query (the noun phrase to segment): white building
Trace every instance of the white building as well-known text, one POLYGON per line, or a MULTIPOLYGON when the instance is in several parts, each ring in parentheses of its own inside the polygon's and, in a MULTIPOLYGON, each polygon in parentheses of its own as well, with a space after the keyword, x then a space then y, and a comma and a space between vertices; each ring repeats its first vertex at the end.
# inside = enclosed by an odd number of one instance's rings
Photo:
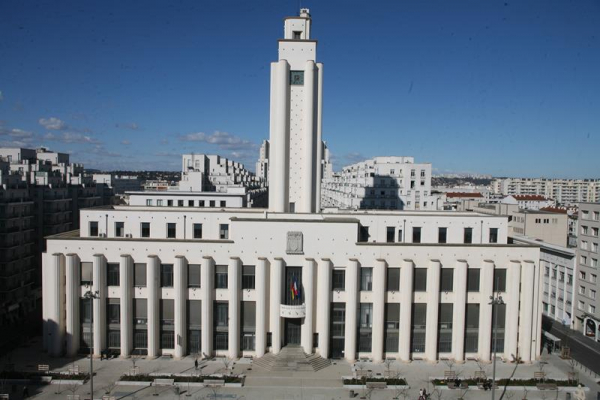
POLYGON ((141 181, 138 176, 133 176, 106 174, 93 174, 92 177, 93 181, 97 184, 103 184, 111 188, 114 194, 118 195, 122 195, 126 192, 131 191, 138 191, 142 189, 142 185, 141 181))
POLYGON ((534 210, 538 210, 549 207, 555 207, 555 202, 551 199, 549 199, 541 195, 510 195, 503 198, 500 202, 503 204, 512 204, 517 205, 519 209, 534 210))
POLYGON ((506 195, 541 195, 553 199, 560 205, 574 205, 580 202, 600 202, 600 180, 578 179, 557 179, 535 178, 501 178, 493 180, 491 185, 494 193, 506 195))
POLYGON ((345 209, 430 210, 437 210, 442 208, 440 197, 431 194, 431 163, 415 164, 413 157, 377 157, 373 159, 364 161, 343 168, 341 172, 323 180, 322 185, 321 202, 323 207, 333 207, 345 209))
POLYGON ((538 246, 507 244, 507 220, 503 217, 461 212, 359 211, 318 212, 318 166, 321 156, 310 143, 320 143, 320 89, 323 67, 315 62, 316 41, 310 39, 311 16, 305 8, 298 17, 285 18, 285 39, 280 41, 280 59, 272 68, 270 176, 270 209, 114 206, 82 211, 82 230, 48 237, 48 249, 44 256, 44 347, 54 356, 92 350, 96 356, 108 348, 125 357, 138 352, 151 358, 170 353, 177 358, 190 354, 228 357, 278 355, 285 345, 300 345, 305 353, 351 360, 364 357, 379 361, 393 357, 400 360, 453 358, 459 363, 472 356, 490 362, 492 351, 492 308, 488 298, 498 291, 506 303, 498 308, 498 354, 510 361, 515 354, 528 363, 540 355, 541 314, 541 282, 538 246), (298 113, 304 113, 304 120, 316 116, 311 124, 295 124, 298 113), (99 294, 97 301, 82 298, 90 290, 99 294))

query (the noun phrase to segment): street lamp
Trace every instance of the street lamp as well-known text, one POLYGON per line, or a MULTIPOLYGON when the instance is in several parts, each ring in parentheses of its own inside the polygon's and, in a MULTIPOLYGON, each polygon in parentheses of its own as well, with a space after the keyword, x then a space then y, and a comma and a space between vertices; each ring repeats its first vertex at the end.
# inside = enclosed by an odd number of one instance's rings
POLYGON ((89 289, 83 296, 84 299, 90 300, 91 312, 91 332, 90 355, 90 400, 93 400, 93 361, 94 339, 94 321, 93 314, 94 316, 93 307, 93 300, 101 298, 98 291, 93 292, 89 289))
POLYGON ((493 362, 492 383, 491 387, 492 393, 492 400, 496 399, 495 398, 495 384, 496 364, 497 342, 497 323, 498 313, 496 308, 500 305, 505 304, 498 291, 497 293, 496 291, 495 296, 490 296, 491 303, 492 307, 492 312, 494 316, 493 327, 494 334, 493 343, 493 362))

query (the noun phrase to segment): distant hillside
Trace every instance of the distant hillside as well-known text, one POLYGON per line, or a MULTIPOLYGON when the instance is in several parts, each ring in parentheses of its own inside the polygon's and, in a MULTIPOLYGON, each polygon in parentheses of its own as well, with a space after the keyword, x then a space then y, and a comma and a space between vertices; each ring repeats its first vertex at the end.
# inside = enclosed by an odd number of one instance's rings
POLYGON ((487 186, 491 184, 492 178, 476 178, 464 177, 458 178, 440 177, 432 176, 432 186, 445 186, 450 187, 457 186, 470 185, 468 184, 479 186, 487 186))

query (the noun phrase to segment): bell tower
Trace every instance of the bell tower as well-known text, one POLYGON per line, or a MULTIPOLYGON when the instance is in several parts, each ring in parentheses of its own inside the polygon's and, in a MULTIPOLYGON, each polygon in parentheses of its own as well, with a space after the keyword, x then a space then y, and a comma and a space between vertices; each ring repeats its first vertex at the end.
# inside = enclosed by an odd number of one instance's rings
POLYGON ((276 212, 295 212, 312 213, 320 211, 320 190, 321 174, 320 161, 322 157, 321 134, 322 104, 322 83, 323 65, 316 62, 317 41, 311 39, 311 16, 309 10, 302 8, 298 16, 284 18, 284 39, 279 39, 279 61, 271 63, 270 130, 269 202, 269 210, 276 212))

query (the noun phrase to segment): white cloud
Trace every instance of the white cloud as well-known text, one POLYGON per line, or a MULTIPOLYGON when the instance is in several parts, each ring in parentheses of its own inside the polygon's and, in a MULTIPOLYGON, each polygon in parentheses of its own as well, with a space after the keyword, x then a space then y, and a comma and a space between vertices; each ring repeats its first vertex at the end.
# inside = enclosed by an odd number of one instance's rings
POLYGON ((79 133, 69 132, 64 132, 57 134, 50 132, 44 135, 44 139, 50 141, 54 141, 64 143, 98 144, 102 143, 100 141, 90 136, 79 133))
POLYGON ((187 142, 200 142, 215 145, 220 149, 227 150, 248 150, 253 149, 255 150, 259 148, 258 144, 226 132, 216 131, 210 135, 203 132, 191 133, 179 136, 179 140, 187 142))
POLYGON ((67 124, 63 121, 55 117, 52 117, 48 118, 40 118, 38 122, 47 129, 50 130, 63 130, 67 128, 67 124))
POLYGON ((122 140, 120 143, 124 145, 129 145, 132 143, 128 140, 122 140))
POLYGON ((132 130, 136 130, 141 129, 138 127, 140 126, 135 123, 117 123, 114 125, 118 128, 128 129, 132 130))
POLYGON ((9 128, 0 123, 0 146, 13 147, 35 147, 33 143, 37 140, 35 133, 28 131, 23 130, 16 128, 9 128))

